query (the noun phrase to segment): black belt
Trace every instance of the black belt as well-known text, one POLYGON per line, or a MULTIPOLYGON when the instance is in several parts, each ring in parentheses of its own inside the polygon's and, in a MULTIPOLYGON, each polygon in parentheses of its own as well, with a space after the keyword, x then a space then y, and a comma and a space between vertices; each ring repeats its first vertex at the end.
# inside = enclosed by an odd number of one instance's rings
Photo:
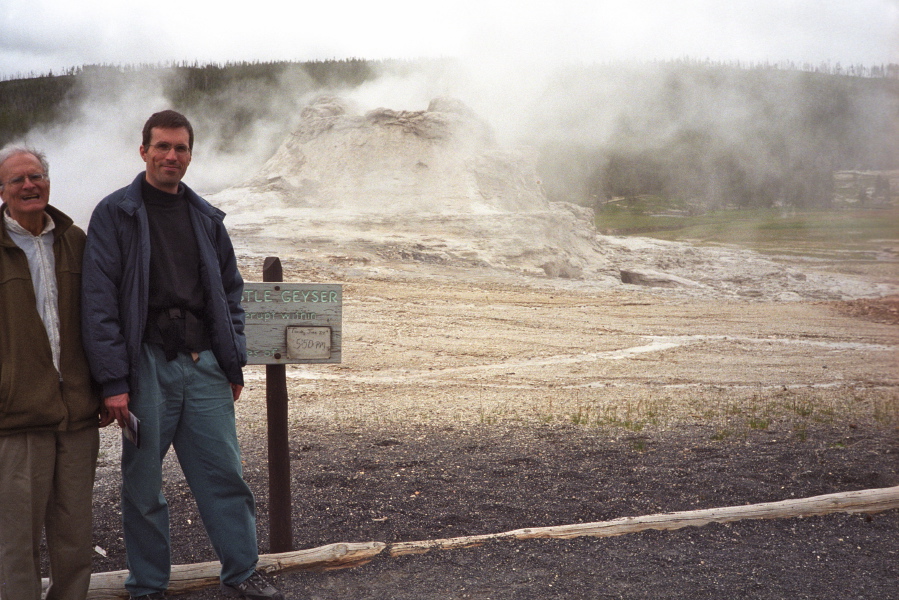
POLYGON ((209 336, 206 330, 203 320, 190 310, 179 307, 170 307, 153 311, 148 320, 145 337, 147 341, 161 344, 168 361, 174 360, 179 352, 199 352, 210 348, 209 336))

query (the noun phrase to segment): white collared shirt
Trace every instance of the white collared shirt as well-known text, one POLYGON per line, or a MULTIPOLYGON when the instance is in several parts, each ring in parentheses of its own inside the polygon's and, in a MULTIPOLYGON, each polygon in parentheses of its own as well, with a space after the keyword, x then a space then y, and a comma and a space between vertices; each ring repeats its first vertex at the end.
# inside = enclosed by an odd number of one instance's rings
POLYGON ((58 295, 53 248, 55 223, 48 214, 45 227, 38 236, 33 235, 4 211, 3 217, 10 237, 26 254, 36 297, 36 307, 44 324, 50 343, 54 365, 60 371, 60 326, 58 306, 58 295))

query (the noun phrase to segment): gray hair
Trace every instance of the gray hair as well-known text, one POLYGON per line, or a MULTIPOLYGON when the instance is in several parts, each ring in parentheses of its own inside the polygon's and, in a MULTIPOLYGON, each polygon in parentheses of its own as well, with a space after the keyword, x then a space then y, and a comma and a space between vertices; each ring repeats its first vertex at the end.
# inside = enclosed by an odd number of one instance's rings
MULTIPOLYGON (((26 154, 34 156, 40 163, 45 175, 49 176, 49 163, 44 152, 32 148, 20 145, 9 145, 0 150, 0 166, 2 166, 6 161, 15 156, 22 154, 26 154)), ((3 182, 0 182, 0 188, 3 188, 3 182)))

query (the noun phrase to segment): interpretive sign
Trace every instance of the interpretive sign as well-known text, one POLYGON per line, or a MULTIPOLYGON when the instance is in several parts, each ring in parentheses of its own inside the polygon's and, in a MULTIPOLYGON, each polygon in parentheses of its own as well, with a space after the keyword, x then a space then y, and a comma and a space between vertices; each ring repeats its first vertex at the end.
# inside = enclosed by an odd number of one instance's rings
POLYGON ((342 321, 342 286, 334 284, 304 284, 280 282, 276 283, 245 283, 241 306, 245 309, 248 364, 260 365, 312 363, 341 363, 342 321))

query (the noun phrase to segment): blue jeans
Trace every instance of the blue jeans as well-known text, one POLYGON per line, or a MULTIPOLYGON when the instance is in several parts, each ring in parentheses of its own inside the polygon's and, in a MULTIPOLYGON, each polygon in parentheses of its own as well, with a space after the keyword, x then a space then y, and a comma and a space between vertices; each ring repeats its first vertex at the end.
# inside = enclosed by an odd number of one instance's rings
POLYGON ((204 526, 222 566, 221 581, 230 584, 239 583, 251 575, 258 561, 254 498, 242 475, 241 457, 236 432, 234 403, 230 385, 211 351, 201 352, 196 363, 190 354, 179 353, 175 360, 167 363, 161 345, 143 344, 138 389, 131 394, 129 410, 140 419, 140 449, 123 438, 122 467, 122 513, 129 574, 125 586, 133 597, 166 590, 169 584, 171 561, 168 505, 162 493, 162 462, 169 448, 173 447, 197 504, 204 526))

